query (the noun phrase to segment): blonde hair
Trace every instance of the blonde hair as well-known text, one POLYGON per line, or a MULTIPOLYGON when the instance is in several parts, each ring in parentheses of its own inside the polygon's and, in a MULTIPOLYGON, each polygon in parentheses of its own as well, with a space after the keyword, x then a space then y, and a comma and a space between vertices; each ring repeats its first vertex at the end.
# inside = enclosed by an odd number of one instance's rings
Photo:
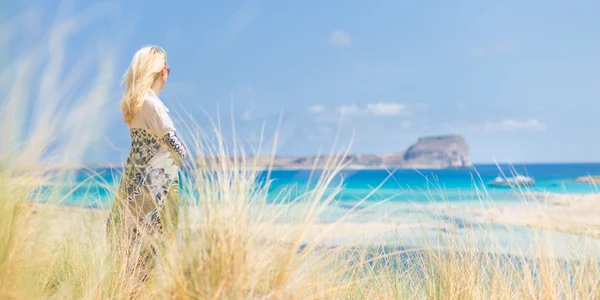
POLYGON ((121 105, 121 109, 125 123, 130 124, 135 114, 139 112, 143 106, 149 90, 159 74, 166 67, 167 61, 166 52, 161 48, 157 46, 146 46, 137 51, 134 55, 129 67, 124 76, 122 84, 126 86, 121 105))

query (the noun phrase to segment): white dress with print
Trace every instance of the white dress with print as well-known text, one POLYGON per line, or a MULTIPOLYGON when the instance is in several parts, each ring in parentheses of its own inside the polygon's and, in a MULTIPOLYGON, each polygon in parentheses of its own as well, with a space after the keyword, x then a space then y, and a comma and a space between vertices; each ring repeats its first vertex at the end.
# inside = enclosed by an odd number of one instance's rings
POLYGON ((143 107, 134 117, 130 125, 131 146, 127 161, 123 171, 123 175, 111 214, 111 221, 119 216, 125 216, 134 231, 149 230, 170 236, 177 226, 178 218, 179 170, 187 151, 185 145, 180 142, 176 134, 176 130, 165 106, 152 90, 149 91, 143 107))

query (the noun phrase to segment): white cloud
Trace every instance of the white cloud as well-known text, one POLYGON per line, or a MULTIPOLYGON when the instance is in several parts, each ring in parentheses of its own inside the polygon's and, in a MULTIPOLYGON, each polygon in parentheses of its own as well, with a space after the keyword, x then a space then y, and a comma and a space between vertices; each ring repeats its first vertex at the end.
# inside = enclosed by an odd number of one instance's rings
POLYGON ((345 115, 367 115, 390 116, 406 116, 410 114, 410 112, 406 104, 398 103, 390 103, 378 102, 376 103, 369 103, 364 107, 360 107, 355 104, 343 105, 337 108, 335 112, 345 115))
POLYGON ((329 42, 335 46, 344 47, 350 46, 352 44, 352 40, 349 34, 345 32, 340 30, 336 30, 331 33, 329 37, 329 42))
POLYGON ((409 113, 405 104, 393 103, 373 103, 367 105, 367 110, 372 113, 378 115, 405 115, 409 113))
POLYGON ((532 131, 543 132, 547 130, 547 125, 534 118, 528 120, 522 121, 512 119, 508 119, 498 122, 486 122, 485 127, 486 131, 491 132, 496 132, 519 131, 532 131))
POLYGON ((309 112, 314 113, 321 113, 325 111, 325 110, 324 106, 320 105, 314 105, 310 107, 309 108, 309 112))
POLYGON ((355 104, 352 104, 348 105, 343 105, 336 108, 336 112, 341 114, 350 115, 355 115, 361 113, 361 109, 355 104))
POLYGON ((515 132, 543 132, 547 131, 547 125, 535 118, 533 118, 526 120, 507 119, 500 121, 472 122, 474 121, 455 121, 444 123, 442 125, 443 130, 453 133, 463 134, 468 133, 476 133, 480 134, 515 132))

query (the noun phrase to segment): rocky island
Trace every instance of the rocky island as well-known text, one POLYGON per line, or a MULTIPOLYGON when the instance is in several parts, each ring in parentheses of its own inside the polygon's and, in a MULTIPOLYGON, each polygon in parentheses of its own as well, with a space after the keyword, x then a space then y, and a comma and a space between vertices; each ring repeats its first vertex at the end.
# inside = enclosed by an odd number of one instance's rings
MULTIPOLYGON (((462 136, 454 135, 448 135, 444 136, 436 136, 419 138, 416 143, 412 145, 406 150, 393 153, 377 154, 349 154, 344 158, 347 168, 358 169, 381 169, 385 168, 426 169, 464 168, 472 166, 467 142, 462 136)), ((324 155, 322 156, 312 156, 292 157, 276 156, 273 160, 273 169, 317 169, 324 168, 327 162, 333 159, 330 155, 324 155)), ((254 157, 254 164, 258 167, 265 167, 269 165, 270 157, 254 157)))

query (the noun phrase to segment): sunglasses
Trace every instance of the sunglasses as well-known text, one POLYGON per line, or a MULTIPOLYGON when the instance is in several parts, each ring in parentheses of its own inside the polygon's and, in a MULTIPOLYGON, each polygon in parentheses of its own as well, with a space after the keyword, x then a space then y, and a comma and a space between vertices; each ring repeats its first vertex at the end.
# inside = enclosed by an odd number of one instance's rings
POLYGON ((170 75, 171 69, 172 68, 165 68, 167 72, 167 75, 170 75))

